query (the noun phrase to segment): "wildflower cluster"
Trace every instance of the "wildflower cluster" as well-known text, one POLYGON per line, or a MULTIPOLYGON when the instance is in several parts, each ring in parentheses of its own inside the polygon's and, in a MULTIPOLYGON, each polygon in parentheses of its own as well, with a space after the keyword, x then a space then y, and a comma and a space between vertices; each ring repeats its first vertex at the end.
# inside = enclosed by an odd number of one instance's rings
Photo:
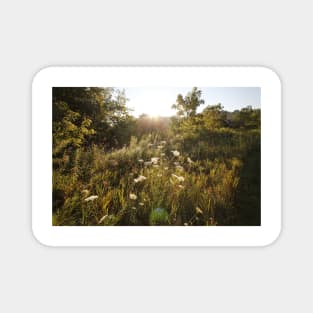
POLYGON ((81 189, 80 194, 82 215, 81 224, 110 225, 174 225, 181 226, 204 225, 211 226, 217 224, 216 219, 217 212, 216 203, 227 205, 233 201, 232 194, 238 183, 237 172, 240 165, 236 159, 227 166, 218 162, 206 160, 202 161, 183 153, 178 147, 174 140, 163 140, 146 143, 144 138, 142 141, 131 146, 105 154, 100 153, 97 149, 92 153, 97 156, 97 162, 94 166, 94 173, 91 177, 88 185, 81 189))

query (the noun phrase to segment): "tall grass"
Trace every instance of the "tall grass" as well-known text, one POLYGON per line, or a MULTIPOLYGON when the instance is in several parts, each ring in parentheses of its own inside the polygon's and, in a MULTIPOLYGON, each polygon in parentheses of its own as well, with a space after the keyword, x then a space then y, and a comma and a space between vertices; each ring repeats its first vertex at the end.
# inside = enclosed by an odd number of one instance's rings
POLYGON ((120 149, 106 151, 99 146, 93 146, 87 149, 78 148, 70 155, 65 155, 60 159, 54 159, 53 180, 53 225, 96 225, 100 226, 123 225, 208 225, 227 225, 235 223, 238 214, 235 202, 235 197, 240 179, 240 172, 243 165, 242 161, 253 138, 256 134, 244 134, 237 131, 223 129, 201 139, 201 134, 197 137, 174 136, 169 138, 160 138, 157 134, 144 136, 139 141, 133 136, 130 144, 120 149), (89 200, 90 196, 97 196, 89 200))

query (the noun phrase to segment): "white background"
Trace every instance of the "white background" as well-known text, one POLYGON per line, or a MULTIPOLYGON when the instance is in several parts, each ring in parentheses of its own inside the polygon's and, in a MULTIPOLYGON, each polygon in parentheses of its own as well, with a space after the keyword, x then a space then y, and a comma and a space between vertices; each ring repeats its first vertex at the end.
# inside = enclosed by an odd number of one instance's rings
POLYGON ((281 230, 281 83, 276 73, 266 67, 84 67, 49 67, 40 71, 33 80, 32 97, 32 151, 33 155, 32 166, 32 229, 37 240, 46 245, 59 246, 264 246, 273 243, 277 238, 281 230), (52 109, 51 90, 53 86, 185 86, 257 86, 261 88, 262 96, 261 105, 262 109, 261 150, 261 226, 249 227, 245 226, 229 227, 154 227, 144 226, 130 227, 55 227, 51 225, 52 155, 52 109))
POLYGON ((0 242, 1 246, 0 288, 0 309, 4 312, 203 312, 310 312, 313 308, 311 299, 313 214, 312 195, 312 64, 311 28, 312 24, 310 1, 188 1, 134 1, 50 1, 2 1, 0 7, 1 63, 0 71, 1 95, 0 152, 1 194, 0 242), (283 180, 283 228, 281 236, 275 244, 264 248, 49 248, 39 245, 31 234, 31 79, 39 69, 49 65, 264 65, 272 68, 280 75, 283 85, 283 180))

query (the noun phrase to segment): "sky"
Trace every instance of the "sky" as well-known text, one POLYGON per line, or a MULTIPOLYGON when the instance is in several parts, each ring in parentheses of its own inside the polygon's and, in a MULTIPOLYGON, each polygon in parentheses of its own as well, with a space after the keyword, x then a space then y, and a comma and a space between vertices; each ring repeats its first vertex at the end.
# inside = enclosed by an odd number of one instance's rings
MULTIPOLYGON (((183 88, 185 87, 134 87, 126 88, 119 88, 121 89, 125 89, 126 96, 129 100, 126 105, 134 110, 132 114, 138 117, 140 114, 145 113, 151 116, 170 116, 175 115, 175 111, 170 108, 175 102, 178 94, 182 94, 184 97, 193 87, 183 88)), ((254 108, 260 108, 261 99, 261 89, 258 87, 199 87, 202 92, 202 97, 205 101, 205 104, 200 107, 199 111, 208 105, 213 105, 219 103, 221 103, 225 110, 229 111, 233 111, 250 105, 254 108)))

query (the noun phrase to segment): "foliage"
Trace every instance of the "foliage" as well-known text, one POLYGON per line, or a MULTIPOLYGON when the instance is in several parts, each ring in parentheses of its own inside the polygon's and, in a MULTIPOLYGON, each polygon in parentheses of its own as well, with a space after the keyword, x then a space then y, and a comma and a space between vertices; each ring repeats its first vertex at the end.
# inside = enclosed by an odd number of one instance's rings
POLYGON ((85 117, 81 118, 81 114, 73 111, 69 109, 67 103, 61 101, 57 101, 54 105, 55 110, 59 113, 56 114, 62 114, 62 116, 57 120, 53 122, 53 152, 55 156, 56 156, 62 153, 68 148, 77 148, 81 146, 84 142, 85 138, 95 133, 94 129, 91 128, 92 121, 85 117))
POLYGON ((177 96, 176 103, 172 105, 172 108, 177 110, 177 114, 181 117, 187 117, 185 118, 194 117, 196 114, 197 109, 202 103, 203 105, 204 101, 201 97, 202 92, 196 87, 194 87, 191 92, 190 92, 184 97, 180 94, 177 96))
POLYGON ((197 109, 201 103, 201 91, 195 88, 185 97, 177 96, 177 116, 170 119, 153 119, 144 115, 136 119, 130 115, 126 106, 126 98, 123 92, 110 88, 58 88, 54 90, 53 141, 53 225, 96 225, 100 226, 121 225, 173 225, 177 226, 204 225, 208 226, 223 225, 260 225, 260 130, 260 110, 248 108, 233 112, 225 112, 221 105, 208 106, 198 114, 197 109))

